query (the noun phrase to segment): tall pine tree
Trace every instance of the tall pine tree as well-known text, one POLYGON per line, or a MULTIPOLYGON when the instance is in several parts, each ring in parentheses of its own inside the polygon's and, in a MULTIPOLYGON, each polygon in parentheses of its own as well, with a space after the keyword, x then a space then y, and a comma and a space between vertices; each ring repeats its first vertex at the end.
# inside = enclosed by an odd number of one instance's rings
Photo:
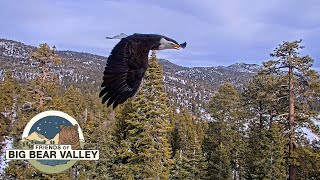
POLYGON ((248 125, 246 143, 246 152, 244 155, 245 160, 244 173, 244 178, 249 179, 286 179, 286 169, 284 160, 285 144, 286 142, 283 137, 283 126, 282 121, 286 114, 286 103, 287 98, 286 87, 279 88, 284 81, 282 79, 275 76, 259 74, 257 75, 245 85, 243 93, 242 92, 244 105, 248 113, 246 113, 248 121, 248 125))
POLYGON ((232 84, 226 83, 219 87, 218 93, 214 94, 210 102, 209 106, 211 114, 214 119, 213 122, 209 122, 209 126, 204 143, 204 152, 208 163, 207 170, 207 175, 209 179, 234 179, 241 178, 243 169, 243 162, 242 155, 244 151, 243 136, 244 116, 239 93, 232 84))
POLYGON ((113 155, 111 167, 113 178, 118 179, 168 179, 170 167, 172 163, 171 156, 171 148, 168 139, 169 133, 172 129, 172 126, 169 120, 169 101, 165 92, 164 88, 162 70, 159 66, 154 51, 151 58, 149 61, 149 66, 146 72, 143 86, 139 91, 136 96, 124 105, 116 120, 117 122, 114 128, 112 150, 113 148, 113 155))
POLYGON ((291 180, 297 179, 297 155, 296 150, 298 146, 297 139, 295 132, 297 123, 305 121, 306 122, 311 120, 304 116, 310 112, 310 107, 306 106, 309 100, 304 95, 310 96, 315 93, 314 88, 319 86, 319 77, 315 70, 311 69, 314 60, 308 56, 300 56, 299 51, 304 48, 304 47, 299 44, 303 41, 301 40, 297 41, 289 42, 286 41, 279 45, 270 56, 278 59, 276 60, 272 60, 264 63, 265 68, 264 72, 268 74, 278 75, 285 74, 281 76, 287 79, 286 85, 289 87, 288 92, 289 96, 288 105, 288 131, 289 129, 288 138, 289 142, 288 149, 289 178, 291 180), (300 109, 303 111, 298 112, 296 111, 300 109), (297 109, 297 105, 299 108, 297 109))
POLYGON ((174 119, 174 129, 172 133, 171 139, 171 143, 173 148, 174 153, 174 158, 175 162, 172 168, 171 173, 170 179, 202 179, 205 177, 205 173, 206 165, 203 152, 202 153, 203 129, 202 121, 194 117, 189 113, 184 110, 173 117, 174 119))
POLYGON ((33 52, 31 58, 31 63, 36 67, 33 72, 37 74, 36 79, 30 83, 29 90, 33 95, 34 102, 33 102, 35 106, 37 111, 40 112, 46 110, 46 105, 53 99, 54 93, 58 91, 56 88, 58 87, 58 80, 57 76, 54 71, 53 67, 54 67, 61 63, 61 59, 55 54, 55 50, 51 48, 48 44, 44 43, 45 44, 40 44, 36 51, 33 52))

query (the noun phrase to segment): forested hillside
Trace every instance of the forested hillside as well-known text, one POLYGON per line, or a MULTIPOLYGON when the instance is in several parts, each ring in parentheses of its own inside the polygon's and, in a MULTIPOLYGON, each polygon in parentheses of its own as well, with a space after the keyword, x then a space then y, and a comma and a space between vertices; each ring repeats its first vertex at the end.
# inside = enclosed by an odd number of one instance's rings
POLYGON ((58 51, 44 43, 37 48, 12 41, 1 40, 0 49, 1 80, 0 85, 0 138, 3 146, 7 146, 9 140, 15 149, 21 148, 18 142, 21 138, 23 129, 28 121, 39 112, 51 109, 62 110, 77 119, 83 131, 86 142, 85 149, 99 149, 101 158, 97 161, 79 161, 70 169, 60 174, 48 175, 37 170, 26 161, 5 161, 0 153, 1 160, 0 179, 182 179, 210 179, 214 180, 231 179, 300 179, 320 179, 320 131, 318 118, 319 110, 320 81, 317 72, 311 69, 313 62, 312 57, 296 54, 301 50, 300 41, 284 42, 278 46, 272 54, 272 61, 267 61, 260 66, 240 63, 225 67, 199 67, 189 68, 176 65, 165 60, 158 60, 155 53, 150 56, 149 65, 142 86, 136 96, 114 110, 103 105, 98 97, 99 88, 106 57, 68 51, 58 51), (309 136, 305 136, 304 132, 310 132, 309 136))

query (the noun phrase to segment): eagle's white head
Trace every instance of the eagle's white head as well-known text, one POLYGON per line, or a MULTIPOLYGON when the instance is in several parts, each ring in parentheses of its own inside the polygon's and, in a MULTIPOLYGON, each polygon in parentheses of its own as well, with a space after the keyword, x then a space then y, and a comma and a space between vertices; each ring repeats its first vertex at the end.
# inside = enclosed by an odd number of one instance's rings
POLYGON ((180 44, 179 44, 175 41, 171 39, 162 37, 160 40, 159 44, 160 42, 160 44, 158 48, 158 50, 171 49, 180 49, 180 44))

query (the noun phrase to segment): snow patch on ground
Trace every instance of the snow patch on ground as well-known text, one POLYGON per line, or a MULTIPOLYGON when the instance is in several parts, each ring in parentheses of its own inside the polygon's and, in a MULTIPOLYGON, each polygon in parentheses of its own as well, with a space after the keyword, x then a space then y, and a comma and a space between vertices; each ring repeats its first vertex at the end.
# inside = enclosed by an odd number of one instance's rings
MULTIPOLYGON (((312 131, 310 128, 306 127, 301 127, 297 129, 300 133, 301 131, 309 141, 320 141, 320 136, 316 134, 313 132, 312 131)), ((312 119, 311 122, 312 120, 313 124, 319 128, 320 128, 320 121, 317 119, 312 119)), ((319 114, 318 119, 320 116, 319 114)))
POLYGON ((304 127, 298 129, 305 135, 308 140, 312 141, 317 140, 315 141, 320 141, 320 137, 314 133, 308 128, 304 127))
POLYGON ((4 139, 1 143, 1 145, 3 145, 1 149, 0 164, 0 174, 4 173, 4 169, 8 166, 9 160, 5 160, 5 150, 10 149, 14 148, 13 147, 13 138, 7 136, 6 135, 4 139))

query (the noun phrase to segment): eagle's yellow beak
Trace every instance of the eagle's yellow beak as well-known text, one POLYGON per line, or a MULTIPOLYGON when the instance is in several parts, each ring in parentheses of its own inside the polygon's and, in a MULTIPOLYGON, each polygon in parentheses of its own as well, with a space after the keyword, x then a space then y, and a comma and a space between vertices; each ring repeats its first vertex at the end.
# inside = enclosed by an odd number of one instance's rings
POLYGON ((171 48, 176 49, 180 49, 180 45, 176 44, 175 44, 171 46, 173 47, 171 48))

